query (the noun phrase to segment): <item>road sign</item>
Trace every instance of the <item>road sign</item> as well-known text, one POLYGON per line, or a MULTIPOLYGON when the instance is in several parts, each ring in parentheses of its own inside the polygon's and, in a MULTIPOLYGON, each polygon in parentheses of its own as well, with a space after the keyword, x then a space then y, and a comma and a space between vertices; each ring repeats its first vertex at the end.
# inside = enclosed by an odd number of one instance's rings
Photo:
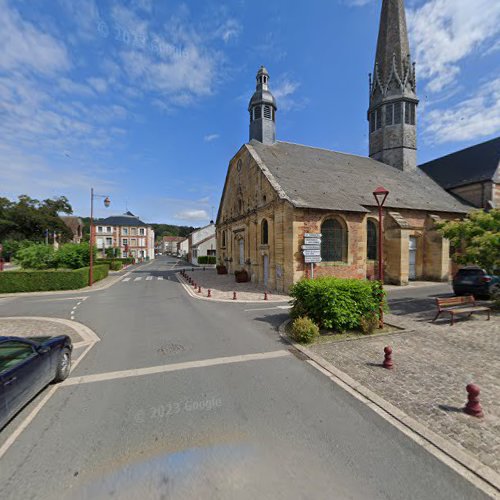
POLYGON ((304 240, 304 244, 307 245, 320 245, 321 243, 321 238, 307 238, 305 239, 304 240))
POLYGON ((318 263, 322 261, 321 257, 319 256, 305 256, 305 263, 318 263))
POLYGON ((320 233, 305 233, 304 236, 306 238, 321 238, 322 234, 320 233))
POLYGON ((313 249, 315 250, 303 250, 303 255, 306 256, 319 256, 321 255, 321 251, 319 249, 317 250, 313 249))
POLYGON ((318 244, 314 244, 316 245, 302 245, 301 248, 303 250, 320 250, 321 248, 322 247, 318 244))

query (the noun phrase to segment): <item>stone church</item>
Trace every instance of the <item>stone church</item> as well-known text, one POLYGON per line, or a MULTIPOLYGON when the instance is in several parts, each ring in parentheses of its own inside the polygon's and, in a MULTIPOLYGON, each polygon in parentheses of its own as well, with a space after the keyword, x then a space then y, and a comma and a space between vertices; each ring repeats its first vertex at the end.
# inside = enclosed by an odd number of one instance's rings
POLYGON ((449 243, 436 232, 435 222, 463 216, 471 208, 459 201, 417 167, 417 104, 415 68, 411 61, 403 0, 383 0, 374 71, 370 79, 370 99, 368 112, 369 142, 369 158, 276 140, 277 103, 270 89, 268 71, 262 66, 258 71, 255 91, 248 105, 250 125, 249 139, 230 160, 217 218, 217 254, 230 273, 245 268, 253 282, 264 284, 271 290, 286 290, 299 279, 309 276, 310 264, 305 264, 301 247, 306 233, 321 233, 321 262, 314 265, 314 275, 376 279, 378 253, 378 209, 372 193, 380 185, 389 191, 384 210, 384 265, 386 282, 405 286, 409 280, 448 280, 450 266, 449 243))

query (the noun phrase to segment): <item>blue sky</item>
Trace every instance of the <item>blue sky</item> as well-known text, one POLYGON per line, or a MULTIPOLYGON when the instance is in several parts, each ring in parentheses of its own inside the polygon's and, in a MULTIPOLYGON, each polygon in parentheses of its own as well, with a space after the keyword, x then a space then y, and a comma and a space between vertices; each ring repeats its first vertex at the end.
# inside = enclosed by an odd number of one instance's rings
MULTIPOLYGON (((0 0, 0 196, 14 197, 21 193, 40 198, 67 195, 77 214, 88 215, 90 186, 113 199, 110 210, 99 206, 97 216, 124 212, 126 207, 147 221, 194 225, 206 224, 217 209, 229 159, 248 138, 247 104, 255 85, 255 73, 262 63, 270 70, 271 88, 278 101, 277 139, 359 154, 367 154, 368 73, 372 71, 381 1, 377 0, 312 0, 308 2, 260 0, 190 1, 0 0)), ((500 132, 500 1, 490 0, 406 0, 413 57, 417 64, 419 107, 419 163, 494 137, 500 132)))

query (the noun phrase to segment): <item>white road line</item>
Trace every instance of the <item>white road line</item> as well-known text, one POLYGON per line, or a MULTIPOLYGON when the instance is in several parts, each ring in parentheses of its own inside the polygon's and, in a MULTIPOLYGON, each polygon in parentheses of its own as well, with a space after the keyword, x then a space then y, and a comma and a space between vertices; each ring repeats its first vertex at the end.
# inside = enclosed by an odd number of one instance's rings
POLYGON ((142 277, 137 277, 133 280, 135 281, 139 281, 142 280, 142 277))
POLYGON ((251 311, 261 311, 277 309, 284 309, 282 310, 290 309, 293 307, 289 305, 282 305, 284 306, 279 306, 263 308, 259 308, 247 309, 243 310, 246 312, 251 311))
POLYGON ((158 280, 162 280, 165 279, 161 276, 158 276, 157 278, 158 280))
POLYGON ((29 300, 29 302, 46 302, 59 301, 76 300, 80 300, 82 301, 87 299, 89 297, 70 297, 66 298, 59 298, 43 299, 29 300))
POLYGON ((153 278, 153 276, 147 276, 145 279, 148 281, 152 280, 153 278))
POLYGON ((216 358, 157 366, 135 369, 103 373, 70 378, 61 384, 61 386, 68 386, 103 381, 126 378, 163 373, 187 369, 205 367, 237 363, 249 361, 262 360, 290 356, 289 352, 285 350, 268 352, 216 358))
POLYGON ((121 281, 126 282, 128 281, 132 278, 129 277, 125 278, 121 281))

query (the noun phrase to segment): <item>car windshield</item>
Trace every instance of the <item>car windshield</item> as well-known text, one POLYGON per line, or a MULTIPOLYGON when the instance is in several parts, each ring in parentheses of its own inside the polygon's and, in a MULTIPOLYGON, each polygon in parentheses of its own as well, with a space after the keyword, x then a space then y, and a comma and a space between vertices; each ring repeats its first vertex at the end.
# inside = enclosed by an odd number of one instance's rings
POLYGON ((12 341, 7 341, 0 344, 0 373, 6 370, 11 368, 21 361, 29 357, 33 354, 33 350, 31 345, 22 342, 12 341))

